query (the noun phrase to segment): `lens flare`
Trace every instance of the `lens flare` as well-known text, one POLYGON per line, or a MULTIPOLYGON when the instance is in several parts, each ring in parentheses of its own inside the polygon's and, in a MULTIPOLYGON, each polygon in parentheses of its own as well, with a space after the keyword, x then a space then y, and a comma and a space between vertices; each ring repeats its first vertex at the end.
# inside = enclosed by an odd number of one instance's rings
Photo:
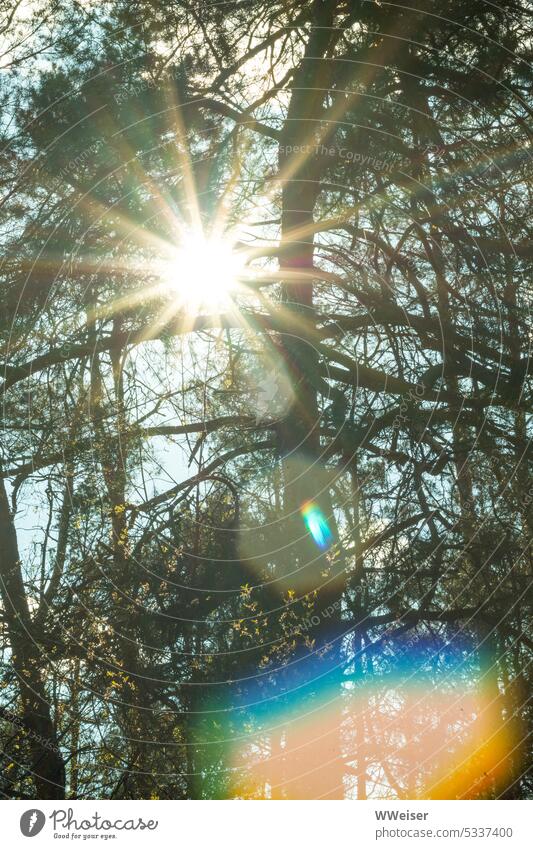
POLYGON ((322 550, 326 550, 331 544, 333 537, 326 518, 323 512, 316 503, 309 501, 302 506, 301 511, 302 516, 307 529, 318 547, 322 550))
POLYGON ((428 799, 472 799, 495 798, 522 773, 525 759, 520 730, 510 718, 503 715, 491 668, 482 663, 473 677, 467 645, 459 641, 455 647, 435 637, 418 639, 412 636, 396 642, 391 652, 381 650, 373 655, 373 670, 369 676, 360 665, 355 675, 346 656, 343 669, 336 665, 337 653, 321 658, 313 654, 260 680, 245 685, 241 697, 230 696, 230 708, 225 714, 223 734, 229 765, 225 790, 228 798, 260 799, 393 798, 428 799))
POLYGON ((232 298, 239 286, 239 281, 244 269, 244 258, 242 253, 234 251, 230 242, 220 238, 208 238, 202 234, 191 233, 186 235, 181 246, 176 250, 172 261, 166 263, 162 273, 163 285, 177 295, 180 302, 190 311, 194 313, 204 309, 228 309, 232 303, 232 298))

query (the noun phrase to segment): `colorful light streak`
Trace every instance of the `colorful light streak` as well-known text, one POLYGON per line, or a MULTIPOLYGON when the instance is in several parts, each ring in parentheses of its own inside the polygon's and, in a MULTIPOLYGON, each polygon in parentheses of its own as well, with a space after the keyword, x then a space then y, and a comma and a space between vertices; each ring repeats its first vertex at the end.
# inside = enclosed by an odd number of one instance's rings
POLYGON ((327 550, 332 542, 333 536, 323 512, 315 502, 309 501, 304 503, 301 509, 301 513, 305 524, 315 543, 321 550, 327 550))

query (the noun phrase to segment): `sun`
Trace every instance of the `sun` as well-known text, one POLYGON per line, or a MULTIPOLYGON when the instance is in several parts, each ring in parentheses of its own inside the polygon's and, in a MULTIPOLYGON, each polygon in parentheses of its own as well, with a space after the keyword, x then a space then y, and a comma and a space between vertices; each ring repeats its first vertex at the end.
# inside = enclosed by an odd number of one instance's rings
POLYGON ((175 251, 170 261, 165 264, 163 286, 177 296, 181 306, 192 312, 198 312, 204 310, 219 310, 231 306, 234 297, 238 290, 244 270, 245 260, 241 253, 234 250, 229 240, 194 234, 188 234, 183 237, 181 244, 175 251))

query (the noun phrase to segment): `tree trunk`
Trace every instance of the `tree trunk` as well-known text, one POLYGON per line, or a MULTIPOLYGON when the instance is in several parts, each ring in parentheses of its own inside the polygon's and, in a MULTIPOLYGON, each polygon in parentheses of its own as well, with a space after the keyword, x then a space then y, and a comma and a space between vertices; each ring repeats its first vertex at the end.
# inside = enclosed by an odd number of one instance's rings
POLYGON ((43 681, 43 656, 35 636, 24 587, 15 525, 11 514, 3 478, 0 482, 0 587, 12 652, 12 661, 18 681, 22 708, 22 722, 27 734, 31 760, 28 768, 32 773, 38 799, 65 799, 65 769, 43 681))
POLYGON ((319 409, 317 397, 319 362, 312 340, 314 324, 313 281, 314 266, 313 215, 320 189, 321 165, 314 148, 318 141, 318 129, 331 70, 331 62, 324 61, 337 36, 333 28, 336 3, 316 0, 311 15, 313 27, 299 69, 295 75, 287 117, 280 142, 279 165, 282 188, 281 256, 282 296, 287 327, 295 327, 294 335, 283 335, 281 344, 294 393, 291 407, 278 428, 278 447, 282 465, 284 493, 283 514, 284 559, 280 581, 281 590, 294 592, 297 598, 306 596, 314 599, 313 626, 306 632, 307 646, 301 648, 286 681, 289 688, 300 687, 305 694, 305 705, 299 700, 287 730, 284 760, 286 786, 278 792, 290 798, 338 798, 343 796, 340 739, 340 689, 326 698, 327 708, 321 706, 320 696, 339 681, 340 644, 340 599, 345 585, 339 558, 335 560, 319 547, 306 530, 301 511, 311 502, 333 532, 335 524, 325 471, 320 463, 319 409), (302 718, 303 711, 309 711, 309 720, 302 718), (305 323, 309 331, 298 330, 305 323))

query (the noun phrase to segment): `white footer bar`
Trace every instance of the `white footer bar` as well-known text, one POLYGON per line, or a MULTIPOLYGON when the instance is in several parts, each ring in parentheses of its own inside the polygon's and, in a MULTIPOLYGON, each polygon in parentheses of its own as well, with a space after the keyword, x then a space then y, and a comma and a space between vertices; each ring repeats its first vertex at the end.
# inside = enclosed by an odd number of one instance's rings
POLYGON ((523 849, 533 846, 533 802, 511 801, 361 802, 309 801, 289 802, 221 801, 116 801, 34 802, 5 801, 2 806, 2 845, 7 847, 30 846, 35 848, 76 844, 80 845, 128 847, 183 847, 247 849, 332 849, 336 844, 343 849, 367 849, 372 846, 398 849, 418 847, 505 847, 523 849))

